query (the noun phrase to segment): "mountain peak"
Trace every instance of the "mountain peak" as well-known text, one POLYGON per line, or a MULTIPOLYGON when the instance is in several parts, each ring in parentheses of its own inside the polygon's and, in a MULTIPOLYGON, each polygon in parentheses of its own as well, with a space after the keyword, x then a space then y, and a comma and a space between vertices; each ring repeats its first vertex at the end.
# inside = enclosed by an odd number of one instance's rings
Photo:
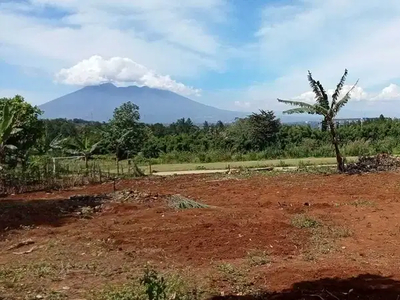
POLYGON ((117 88, 113 83, 109 82, 105 83, 103 83, 98 85, 98 87, 105 88, 117 88))
POLYGON ((153 88, 133 86, 120 88, 111 83, 106 83, 96 86, 89 86, 39 106, 44 112, 43 118, 63 118, 72 119, 76 118, 97 121, 108 121, 112 116, 114 109, 129 101, 139 106, 139 111, 141 116, 141 120, 146 123, 171 123, 181 118, 191 118, 194 123, 202 123, 206 121, 214 123, 220 120, 224 122, 232 122, 238 117, 242 117, 248 114, 241 112, 236 112, 219 109, 202 104, 172 92, 153 88))

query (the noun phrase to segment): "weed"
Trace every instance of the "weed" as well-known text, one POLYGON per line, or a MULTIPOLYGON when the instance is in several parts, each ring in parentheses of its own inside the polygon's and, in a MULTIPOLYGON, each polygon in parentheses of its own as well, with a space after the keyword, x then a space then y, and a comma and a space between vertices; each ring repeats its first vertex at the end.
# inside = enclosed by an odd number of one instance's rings
POLYGON ((197 166, 196 165, 195 170, 206 170, 208 169, 204 166, 203 166, 199 165, 201 166, 197 166))
POLYGON ((236 267, 229 263, 223 263, 217 266, 218 269, 226 279, 228 279, 238 277, 242 277, 243 275, 241 271, 236 268, 236 267))
POLYGON ((159 276, 159 275, 155 270, 149 269, 147 268, 143 277, 140 282, 145 288, 145 292, 149 300, 157 300, 166 299, 167 297, 166 291, 167 289, 167 284, 164 278, 165 277, 159 276))
POLYGON ((311 229, 312 236, 311 236, 309 248, 304 254, 304 260, 315 260, 319 254, 327 254, 337 249, 337 245, 335 243, 336 239, 346 238, 352 236, 352 232, 348 228, 341 226, 322 226, 311 229))
POLYGON ((251 266, 258 266, 265 265, 270 263, 270 259, 269 256, 266 251, 259 251, 255 250, 257 251, 252 251, 247 254, 248 259, 251 266))
POLYGON ((171 207, 177 209, 192 209, 209 208, 209 206, 192 200, 187 198, 180 195, 171 195, 168 200, 170 208, 171 207))
POLYGON ((151 268, 147 267, 144 272, 143 276, 138 281, 134 281, 123 286, 115 287, 111 287, 99 292, 93 294, 93 300, 151 300, 193 300, 200 299, 204 292, 197 289, 190 289, 180 277, 176 276, 172 276, 166 277, 160 274, 151 268))
POLYGON ((331 236, 333 238, 345 238, 350 237, 354 234, 352 232, 349 228, 342 226, 331 226, 333 227, 328 227, 327 229, 329 232, 329 236, 331 236))
POLYGON ((63 293, 55 291, 51 291, 46 297, 45 299, 48 300, 59 300, 68 299, 68 296, 63 293))
POLYGON ((277 165, 279 167, 287 167, 290 165, 288 164, 284 161, 282 160, 281 159, 277 165))
POLYGON ((362 199, 358 199, 354 201, 349 203, 349 205, 356 206, 354 207, 365 206, 373 206, 374 204, 374 202, 367 200, 362 199))
POLYGON ((78 215, 79 215, 83 218, 89 219, 93 217, 91 216, 95 213, 94 208, 93 208, 89 206, 84 206, 86 207, 82 207, 78 213, 78 215))
POLYGON ((143 289, 139 286, 135 284, 127 284, 127 285, 116 287, 110 287, 103 290, 98 293, 94 293, 92 300, 117 300, 144 299, 142 300, 147 299, 144 297, 144 293, 143 289))
POLYGON ((254 293, 254 288, 251 282, 250 284, 245 274, 248 274, 249 270, 240 269, 228 263, 222 263, 217 267, 222 276, 223 280, 229 283, 229 284, 233 290, 232 293, 240 295, 250 294, 254 293))
POLYGON ((318 221, 310 217, 303 214, 297 214, 299 215, 295 215, 291 220, 291 223, 294 227, 302 229, 305 228, 316 228, 322 225, 321 224, 319 221, 318 221))

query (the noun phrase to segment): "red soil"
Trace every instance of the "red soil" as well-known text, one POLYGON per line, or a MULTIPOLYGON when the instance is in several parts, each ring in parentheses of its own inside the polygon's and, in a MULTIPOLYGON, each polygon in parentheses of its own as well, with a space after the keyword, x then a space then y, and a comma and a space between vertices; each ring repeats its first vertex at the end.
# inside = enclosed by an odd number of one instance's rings
POLYGON ((345 279, 365 274, 371 274, 400 280, 400 264, 398 252, 400 248, 400 173, 382 173, 357 176, 335 175, 286 174, 275 176, 256 176, 249 178, 225 178, 221 175, 191 176, 119 181, 116 190, 134 190, 150 194, 152 201, 120 203, 106 201, 89 220, 76 215, 77 207, 69 208, 67 199, 73 195, 96 195, 113 192, 113 184, 106 184, 50 193, 33 193, 11 196, 0 201, 0 264, 5 268, 16 268, 38 262, 54 265, 69 264, 62 272, 55 266, 57 279, 26 276, 16 281, 25 288, 1 287, 1 283, 10 279, 0 279, 0 291, 12 299, 22 299, 23 293, 45 293, 68 287, 64 292, 72 299, 83 298, 90 289, 103 287, 108 282, 118 283, 127 281, 127 277, 140 272, 145 262, 150 261, 158 268, 165 270, 175 269, 184 274, 210 280, 217 289, 224 289, 224 282, 219 276, 218 266, 227 262, 244 269, 250 283, 272 291, 280 291, 302 282, 336 277, 345 279), (326 234, 321 236, 309 229, 300 229, 293 226, 291 222, 296 214, 305 214, 320 221, 324 227, 343 229, 352 234, 344 235, 326 234), (175 211, 167 206, 164 199, 170 194, 179 194, 212 206, 211 208, 175 211), (248 264, 249 252, 266 251, 272 263, 253 267, 248 264), (14 251, 6 250, 12 245, 27 239, 32 239, 37 247, 32 253, 17 255, 12 252, 29 250, 30 245, 14 251))

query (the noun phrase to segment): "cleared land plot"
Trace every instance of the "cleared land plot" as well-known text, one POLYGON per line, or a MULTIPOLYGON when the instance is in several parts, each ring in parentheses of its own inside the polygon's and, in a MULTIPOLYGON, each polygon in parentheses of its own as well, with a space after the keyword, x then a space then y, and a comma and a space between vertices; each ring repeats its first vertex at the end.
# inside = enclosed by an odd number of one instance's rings
POLYGON ((75 195, 95 195, 113 192, 112 183, 53 193, 34 193, 12 196, 0 200, 0 295, 5 299, 90 299, 90 295, 110 285, 119 286, 141 274, 146 263, 163 272, 170 274, 179 273, 185 280, 192 281, 213 294, 252 294, 259 290, 271 292, 294 291, 272 299, 322 299, 311 295, 313 289, 324 290, 323 299, 395 299, 400 293, 400 263, 398 252, 400 245, 400 173, 365 174, 360 176, 334 175, 316 175, 303 173, 266 176, 260 174, 249 177, 220 175, 182 176, 121 181, 117 183, 118 192, 107 197, 69 197, 75 195), (179 209, 168 202, 171 195, 179 195, 206 205, 191 209, 179 209))

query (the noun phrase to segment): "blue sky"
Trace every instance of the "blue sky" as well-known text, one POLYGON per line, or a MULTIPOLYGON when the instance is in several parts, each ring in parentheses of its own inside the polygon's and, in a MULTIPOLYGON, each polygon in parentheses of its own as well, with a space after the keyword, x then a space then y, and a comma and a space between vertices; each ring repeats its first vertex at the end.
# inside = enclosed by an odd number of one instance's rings
POLYGON ((275 98, 292 98, 313 101, 306 79, 308 69, 329 89, 334 88, 344 69, 349 68, 348 85, 361 80, 353 95, 352 109, 391 114, 400 98, 400 1, 396 0, 262 0, 45 0, 0 0, 0 96, 23 95, 30 103, 41 104, 87 85, 112 82, 118 85, 143 85, 171 90, 203 103, 232 110, 284 109, 275 98))

